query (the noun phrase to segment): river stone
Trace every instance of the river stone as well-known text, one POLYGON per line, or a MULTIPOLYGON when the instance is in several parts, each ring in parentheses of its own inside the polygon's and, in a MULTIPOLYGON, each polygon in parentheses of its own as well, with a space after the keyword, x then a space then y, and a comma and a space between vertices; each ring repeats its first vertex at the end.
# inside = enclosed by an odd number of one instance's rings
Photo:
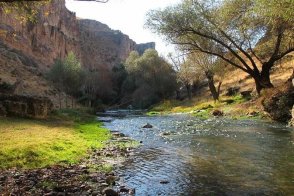
POLYGON ((103 191, 103 193, 107 196, 119 196, 119 193, 118 193, 112 189, 110 188, 105 188, 103 191))
POLYGON ((239 93, 241 94, 243 98, 250 98, 251 96, 252 90, 246 90, 248 91, 243 91, 239 93))
POLYGON ((229 88, 228 88, 225 95, 227 96, 231 96, 235 95, 239 92, 240 88, 241 87, 231 87, 229 88))
POLYGON ((168 184, 170 182, 166 180, 162 180, 161 179, 160 184, 168 184))
POLYGON ((153 126, 151 124, 147 123, 147 124, 142 127, 144 128, 153 128, 153 126))
POLYGON ((215 116, 223 116, 223 111, 216 109, 212 111, 212 115, 215 116))
POLYGON ((115 181, 116 179, 117 181, 117 177, 115 176, 107 176, 105 180, 108 185, 114 185, 115 181))

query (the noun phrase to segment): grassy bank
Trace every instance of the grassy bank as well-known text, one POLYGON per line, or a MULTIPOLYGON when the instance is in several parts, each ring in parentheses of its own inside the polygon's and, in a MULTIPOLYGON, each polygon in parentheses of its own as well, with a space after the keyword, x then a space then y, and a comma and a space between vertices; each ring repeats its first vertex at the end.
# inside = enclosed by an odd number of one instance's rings
POLYGON ((218 110, 222 111, 225 117, 235 119, 264 119, 264 118, 268 119, 268 116, 263 112, 260 104, 258 104, 258 100, 252 100, 245 98, 240 95, 234 96, 225 96, 221 97, 219 101, 216 102, 212 100, 186 100, 182 101, 172 100, 166 100, 155 106, 146 114, 151 115, 156 115, 176 113, 190 113, 195 116, 203 119, 207 119, 213 117, 212 113, 214 110, 218 110))
POLYGON ((95 117, 90 115, 83 111, 64 110, 62 111, 58 111, 47 120, 37 120, 13 118, 0 118, 0 169, 5 169, 14 167, 27 169, 32 168, 37 168, 55 164, 63 164, 76 163, 82 158, 86 156, 89 151, 94 148, 97 149, 105 147, 106 143, 111 137, 109 131, 101 127, 101 123, 95 121, 95 117))

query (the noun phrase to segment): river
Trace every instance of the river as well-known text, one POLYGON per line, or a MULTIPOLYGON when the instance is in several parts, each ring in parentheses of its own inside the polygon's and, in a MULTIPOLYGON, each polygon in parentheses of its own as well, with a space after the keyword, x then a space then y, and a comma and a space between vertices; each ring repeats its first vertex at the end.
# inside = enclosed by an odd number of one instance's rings
POLYGON ((220 118, 201 120, 189 115, 169 115, 152 117, 138 116, 119 118, 104 125, 111 130, 117 130, 136 140, 141 141, 143 145, 136 149, 135 154, 122 166, 117 169, 122 183, 136 189, 136 195, 148 195, 152 196, 159 195, 279 195, 294 195, 294 134, 293 129, 280 124, 249 120, 232 120, 220 118), (150 129, 141 128, 148 123, 154 126, 150 129))

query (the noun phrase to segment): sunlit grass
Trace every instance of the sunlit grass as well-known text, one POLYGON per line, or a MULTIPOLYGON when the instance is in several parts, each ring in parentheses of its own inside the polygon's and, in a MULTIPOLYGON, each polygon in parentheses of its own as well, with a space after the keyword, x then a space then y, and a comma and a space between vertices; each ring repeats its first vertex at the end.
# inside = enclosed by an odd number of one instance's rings
POLYGON ((225 116, 230 117, 234 119, 249 119, 247 118, 256 119, 260 119, 265 117, 261 113, 256 116, 248 116, 247 114, 256 109, 249 107, 245 107, 241 105, 249 100, 239 95, 234 96, 222 96, 219 101, 207 100, 198 101, 190 100, 179 101, 175 100, 166 100, 154 106, 147 114, 151 116, 156 115, 174 113, 191 113, 195 116, 203 119, 207 119, 212 117, 212 111, 216 109, 220 110, 224 112, 225 116))
POLYGON ((101 148, 105 146, 104 142, 110 139, 110 134, 108 130, 101 128, 101 124, 95 121, 87 115, 86 121, 81 120, 82 116, 78 117, 80 113, 75 115, 62 113, 62 114, 57 115, 58 119, 51 119, 47 121, 40 121, 27 119, 5 118, 0 118, 0 169, 10 168, 14 167, 21 168, 36 168, 43 167, 54 164, 62 164, 75 163, 85 156, 90 148, 101 148), (68 119, 64 120, 60 120, 62 115, 68 116, 68 119))

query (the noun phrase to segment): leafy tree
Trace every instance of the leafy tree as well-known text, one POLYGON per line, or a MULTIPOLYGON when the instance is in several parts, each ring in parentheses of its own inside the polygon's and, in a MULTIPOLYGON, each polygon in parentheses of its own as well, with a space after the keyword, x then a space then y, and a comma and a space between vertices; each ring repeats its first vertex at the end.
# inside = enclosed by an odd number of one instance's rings
POLYGON ((181 4, 161 10, 154 10, 148 13, 148 19, 146 23, 149 28, 160 34, 164 35, 169 42, 179 45, 183 50, 194 51, 198 51, 218 57, 227 63, 247 73, 254 79, 258 93, 265 88, 269 88, 273 86, 270 79, 270 71, 277 61, 278 61, 294 50, 293 37, 294 32, 293 13, 294 1, 284 0, 279 1, 275 0, 225 0, 221 1, 209 0, 183 0, 181 4), (261 63, 261 69, 257 66, 261 63))
MULTIPOLYGON (((67 57, 63 60, 57 60, 49 71, 48 73, 48 77, 56 86, 60 91, 59 97, 60 101, 60 109, 61 107, 61 91, 64 91, 69 94, 73 96, 77 95, 83 83, 84 75, 81 65, 76 57, 73 52, 70 52, 67 57)), ((66 108, 67 106, 67 96, 66 98, 66 108)), ((73 106, 73 98, 72 100, 72 108, 73 106)))
POLYGON ((63 62, 59 59, 57 60, 56 60, 54 64, 51 68, 47 75, 49 80, 53 81, 53 82, 59 91, 59 107, 62 108, 61 95, 64 85, 65 68, 63 62))
POLYGON ((137 52, 132 52, 129 57, 126 61, 125 66, 128 73, 128 76, 124 83, 123 89, 129 91, 127 92, 132 93, 133 100, 136 105, 142 107, 146 107, 156 102, 169 96, 175 91, 176 87, 176 76, 174 71, 171 65, 166 62, 163 58, 158 55, 157 51, 152 49, 147 49, 142 56, 139 56, 137 52))
MULTIPOLYGON (((84 76, 83 70, 79 61, 73 52, 70 52, 65 59, 63 63, 64 65, 64 84, 63 82, 65 92, 71 95, 72 97, 77 95, 78 91, 79 92, 82 85, 83 84, 84 76)), ((73 106, 73 98, 72 100, 72 108, 73 106)))
MULTIPOLYGON (((38 13, 39 13, 40 9, 43 6, 51 2, 53 0, 0 0, 0 13, 1 11, 6 14, 13 13, 11 12, 15 13, 15 18, 24 23, 27 22, 36 22, 38 13)), ((110 0, 75 0, 78 1, 93 1, 102 3, 106 3, 110 0)))
POLYGON ((128 74, 126 70, 124 65, 122 64, 121 64, 114 66, 112 69, 112 77, 113 89, 116 93, 116 98, 117 96, 116 102, 118 102, 122 97, 122 92, 123 84, 126 79, 128 76, 128 74))

